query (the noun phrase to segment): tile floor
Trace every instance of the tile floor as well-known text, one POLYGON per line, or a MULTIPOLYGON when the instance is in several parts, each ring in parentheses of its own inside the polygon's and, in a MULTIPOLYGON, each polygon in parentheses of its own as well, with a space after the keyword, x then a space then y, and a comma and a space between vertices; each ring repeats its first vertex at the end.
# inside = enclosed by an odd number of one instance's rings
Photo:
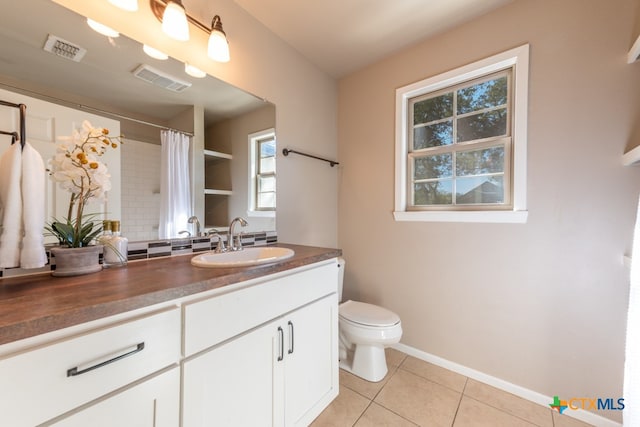
POLYGON ((561 414, 550 409, 432 364, 420 360, 393 349, 387 349, 388 375, 379 383, 370 383, 340 369, 340 394, 324 412, 313 422, 312 427, 362 427, 377 426, 402 427, 406 426, 501 427, 537 426, 542 427, 585 427, 590 425, 561 414))

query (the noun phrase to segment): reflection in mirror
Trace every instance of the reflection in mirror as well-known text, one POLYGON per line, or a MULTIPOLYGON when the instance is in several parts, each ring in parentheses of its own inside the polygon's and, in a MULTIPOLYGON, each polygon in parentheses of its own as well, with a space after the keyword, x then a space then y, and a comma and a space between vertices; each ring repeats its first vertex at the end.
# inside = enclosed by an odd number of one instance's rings
MULTIPOLYGON (((122 35, 110 38, 101 35, 90 29, 83 17, 49 0, 23 0, 3 9, 3 24, 0 28, 0 89, 48 103, 69 107, 78 114, 73 117, 55 117, 45 120, 34 115, 36 100, 27 104, 27 139, 36 138, 39 130, 48 130, 41 145, 52 144, 57 136, 67 134, 86 117, 96 126, 117 127, 125 137, 120 156, 121 176, 112 160, 109 168, 115 185, 120 185, 121 200, 113 200, 118 191, 112 192, 107 212, 120 212, 123 233, 131 240, 154 240, 158 236, 160 173, 160 130, 166 127, 191 134, 191 181, 193 214, 199 217, 204 228, 224 229, 232 217, 252 215, 249 203, 252 189, 249 135, 275 127, 275 106, 210 76, 200 79, 184 74, 184 63, 171 59, 161 61, 144 54, 141 44, 122 35), (43 49, 50 36, 84 53, 79 62, 56 55, 43 49), (42 129, 33 129, 46 122, 42 129), (134 76, 134 72, 147 80, 134 76)), ((258 213, 248 218, 251 231, 275 230, 275 211, 258 213)), ((0 120, 13 121, 8 112, 0 110, 0 120)), ((0 152, 10 145, 3 136, 0 140, 0 152)), ((49 194, 47 204, 56 204, 54 195, 49 194)), ((44 148, 43 159, 51 155, 44 148)), ((184 230, 191 230, 191 224, 184 224, 184 230)))

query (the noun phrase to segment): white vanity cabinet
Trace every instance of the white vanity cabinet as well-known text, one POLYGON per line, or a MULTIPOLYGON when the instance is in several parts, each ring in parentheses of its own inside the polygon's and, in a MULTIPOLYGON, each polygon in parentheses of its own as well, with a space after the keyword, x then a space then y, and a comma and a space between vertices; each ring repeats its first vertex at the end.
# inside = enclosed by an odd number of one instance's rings
POLYGON ((183 427, 201 427, 217 425, 250 426, 281 426, 308 425, 338 394, 337 265, 333 262, 322 265, 227 294, 196 302, 185 307, 185 347, 188 355, 183 365, 183 427))
POLYGON ((15 427, 53 426, 58 427, 126 427, 306 426, 338 395, 338 306, 337 295, 338 269, 335 259, 329 259, 232 284, 83 324, 0 346, 0 426, 15 427))
MULTIPOLYGON (((109 423, 109 418, 87 424, 73 419, 84 420, 82 412, 87 410, 87 417, 92 418, 93 414, 110 414, 121 417, 129 415, 133 399, 145 406, 147 410, 154 410, 149 395, 129 388, 171 366, 177 367, 180 359, 180 309, 175 306, 164 310, 79 332, 50 341, 38 342, 32 346, 10 354, 0 354, 0 426, 31 427, 42 424, 51 425, 55 421, 65 426, 96 425, 136 425, 153 427, 155 424, 109 423), (78 414, 67 421, 63 421, 67 414, 78 414), (117 397, 122 392, 122 399, 117 397)), ((152 381, 163 386, 172 387, 171 391, 157 389, 152 392, 162 396, 162 413, 167 415, 173 426, 178 419, 171 414, 179 414, 179 397, 177 385, 168 385, 158 377, 152 381)))

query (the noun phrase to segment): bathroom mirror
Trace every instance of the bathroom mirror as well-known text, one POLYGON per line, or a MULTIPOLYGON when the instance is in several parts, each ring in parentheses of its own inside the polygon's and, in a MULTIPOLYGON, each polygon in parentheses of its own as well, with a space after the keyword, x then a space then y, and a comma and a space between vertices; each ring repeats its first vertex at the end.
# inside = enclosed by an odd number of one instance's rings
MULTIPOLYGON (((172 59, 158 60, 144 54, 141 44, 122 35, 112 38, 101 35, 89 28, 85 18, 49 0, 25 0, 10 2, 4 1, 3 24, 0 28, 0 88, 117 120, 126 139, 122 150, 123 186, 122 214, 123 234, 128 234, 131 240, 148 240, 157 238, 157 220, 153 231, 147 223, 142 233, 133 227, 138 216, 148 210, 150 217, 157 217, 159 188, 147 189, 145 195, 124 196, 129 177, 138 172, 147 160, 151 170, 159 171, 160 129, 165 127, 196 134, 193 139, 193 175, 197 181, 193 184, 195 213, 199 216, 204 227, 225 227, 224 217, 247 216, 249 199, 249 134, 275 128, 275 106, 211 76, 196 78, 186 74, 183 63, 172 59), (86 51, 79 62, 58 56, 43 49, 50 35, 86 51), (176 91, 145 81, 133 75, 136 70, 143 75, 155 73, 163 77, 163 86, 190 87, 176 91), (143 155, 143 163, 132 161, 132 146, 143 155), (219 152, 233 158, 205 156, 205 150, 219 152), (205 192, 211 181, 222 188, 205 192), (204 173, 205 166, 216 170, 212 177, 204 173), (198 128, 199 114, 204 124, 204 131, 198 128), (124 170, 133 165, 136 171, 124 170)), ((252 230, 275 230, 275 212, 248 219, 252 230)))

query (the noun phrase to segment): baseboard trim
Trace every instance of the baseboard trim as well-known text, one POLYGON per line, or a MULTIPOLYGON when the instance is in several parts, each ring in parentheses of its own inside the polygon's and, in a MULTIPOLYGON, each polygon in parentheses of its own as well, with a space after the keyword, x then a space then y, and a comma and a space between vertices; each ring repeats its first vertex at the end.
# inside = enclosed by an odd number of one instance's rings
MULTIPOLYGON (((487 374, 442 358, 401 343, 391 346, 394 348, 409 355, 476 380, 546 407, 549 407, 549 403, 553 402, 553 398, 487 374)), ((580 409, 567 411, 563 414, 598 427, 622 427, 622 424, 593 413, 580 409)))

